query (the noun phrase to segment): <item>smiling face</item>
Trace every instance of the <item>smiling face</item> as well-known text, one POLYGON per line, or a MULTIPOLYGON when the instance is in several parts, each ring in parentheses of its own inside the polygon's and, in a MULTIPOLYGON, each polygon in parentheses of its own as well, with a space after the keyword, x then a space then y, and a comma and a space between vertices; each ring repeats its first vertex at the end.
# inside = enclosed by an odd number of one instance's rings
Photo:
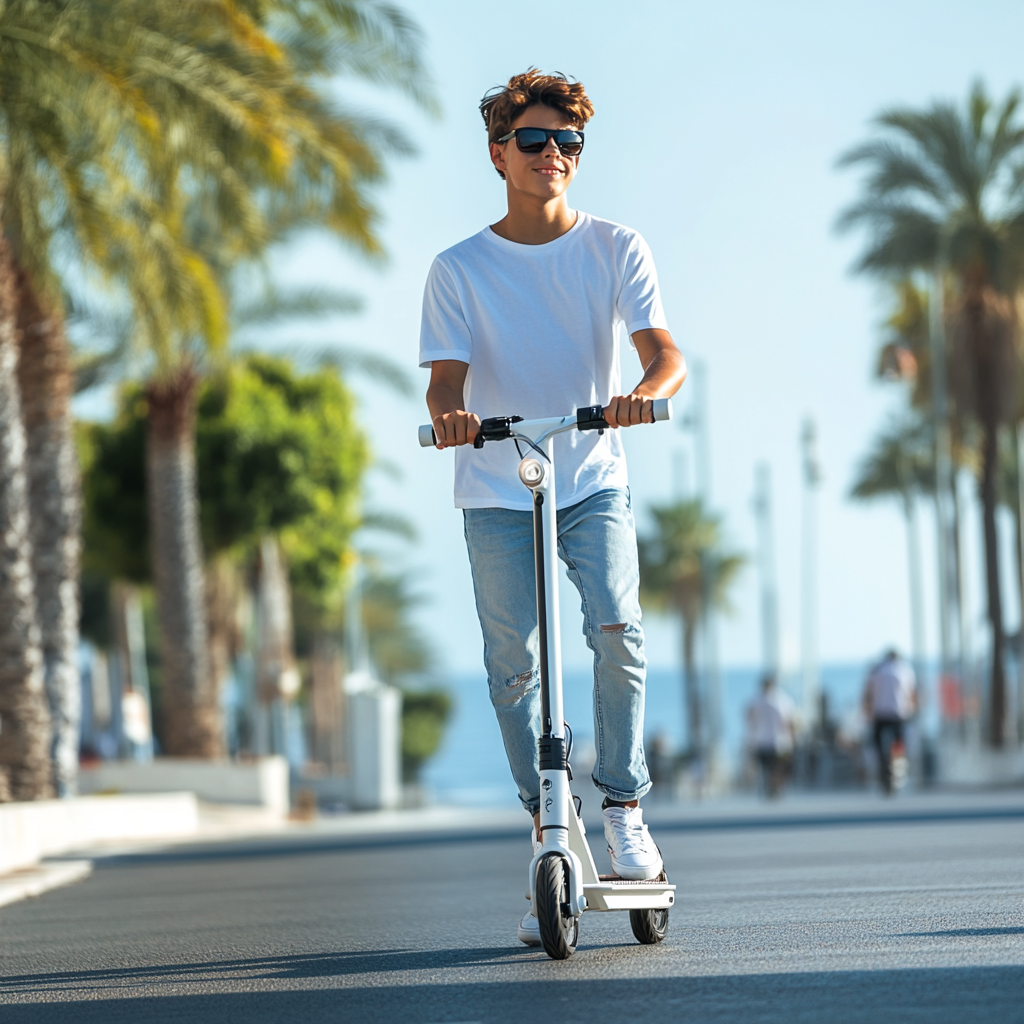
MULTIPOLYGON (((490 153, 493 164, 504 176, 510 190, 545 201, 557 199, 563 195, 576 174, 579 157, 562 156, 552 138, 539 154, 521 153, 514 138, 503 144, 490 143, 490 153)), ((577 128, 575 124, 562 113, 547 106, 535 105, 526 109, 512 124, 512 128, 531 127, 554 129, 577 128)))

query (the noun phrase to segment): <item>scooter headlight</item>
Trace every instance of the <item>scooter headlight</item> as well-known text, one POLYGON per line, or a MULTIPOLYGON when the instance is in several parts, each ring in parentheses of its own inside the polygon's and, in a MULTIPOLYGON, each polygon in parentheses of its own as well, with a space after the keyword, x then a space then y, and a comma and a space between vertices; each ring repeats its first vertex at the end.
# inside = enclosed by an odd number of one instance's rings
POLYGON ((519 470, 519 476, 524 485, 532 489, 538 486, 543 482, 545 474, 544 466, 535 459, 529 458, 524 460, 520 463, 519 470))

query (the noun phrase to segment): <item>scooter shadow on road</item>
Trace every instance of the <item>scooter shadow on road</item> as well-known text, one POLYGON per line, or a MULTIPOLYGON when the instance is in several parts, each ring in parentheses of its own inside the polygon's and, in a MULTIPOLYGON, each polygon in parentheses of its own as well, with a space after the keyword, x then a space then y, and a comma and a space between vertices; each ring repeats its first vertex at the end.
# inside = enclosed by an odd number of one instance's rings
POLYGON ((548 961, 542 951, 524 946, 454 948, 433 950, 388 949, 257 957, 186 963, 151 965, 37 974, 11 975, 0 979, 0 993, 40 989, 49 986, 71 991, 78 985, 96 989, 98 982, 157 979, 239 975, 260 979, 297 979, 474 966, 512 960, 518 962, 532 956, 548 961))

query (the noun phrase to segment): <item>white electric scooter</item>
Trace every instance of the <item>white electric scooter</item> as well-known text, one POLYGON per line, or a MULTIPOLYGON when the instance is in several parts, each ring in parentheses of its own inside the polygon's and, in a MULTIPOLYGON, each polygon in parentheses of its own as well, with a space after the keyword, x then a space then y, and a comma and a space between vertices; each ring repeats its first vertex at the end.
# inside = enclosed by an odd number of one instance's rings
MULTIPOLYGON (((660 943, 667 933, 669 908, 674 904, 675 887, 663 872, 656 880, 630 881, 616 876, 599 876, 569 784, 571 778, 563 713, 558 590, 557 535, 553 435, 574 429, 602 431, 608 427, 601 405, 577 409, 576 415, 525 421, 519 416, 483 419, 474 447, 481 447, 486 442, 515 439, 526 443, 532 451, 519 465, 519 480, 532 491, 540 657, 541 735, 539 740, 540 812, 540 850, 529 864, 529 892, 545 952, 553 959, 567 959, 575 950, 583 911, 629 911, 632 931, 641 944, 660 943)), ((672 410, 669 398, 652 402, 655 421, 671 419, 672 410)), ((419 443, 426 448, 437 443, 431 424, 419 427, 419 443)))

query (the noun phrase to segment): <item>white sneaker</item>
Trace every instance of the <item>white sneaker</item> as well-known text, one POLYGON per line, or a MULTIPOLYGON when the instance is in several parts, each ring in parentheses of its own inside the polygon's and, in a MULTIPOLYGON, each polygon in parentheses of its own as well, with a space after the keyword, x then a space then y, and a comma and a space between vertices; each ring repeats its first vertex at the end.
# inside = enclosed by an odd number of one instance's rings
POLYGON ((529 946, 541 946, 541 940, 538 919, 532 915, 532 911, 528 911, 518 926, 517 934, 520 941, 529 946))
MULTIPOLYGON (((540 946, 541 942, 538 919, 534 917, 531 909, 526 914, 518 926, 517 935, 520 941, 529 946, 540 946)), ((531 825, 531 840, 534 857, 540 851, 541 847, 535 827, 531 825)), ((529 891, 526 898, 529 899, 529 891)))
POLYGON ((613 872, 624 879, 643 880, 656 878, 663 870, 662 858, 642 819, 642 810, 638 807, 609 806, 603 810, 604 830, 613 872))

